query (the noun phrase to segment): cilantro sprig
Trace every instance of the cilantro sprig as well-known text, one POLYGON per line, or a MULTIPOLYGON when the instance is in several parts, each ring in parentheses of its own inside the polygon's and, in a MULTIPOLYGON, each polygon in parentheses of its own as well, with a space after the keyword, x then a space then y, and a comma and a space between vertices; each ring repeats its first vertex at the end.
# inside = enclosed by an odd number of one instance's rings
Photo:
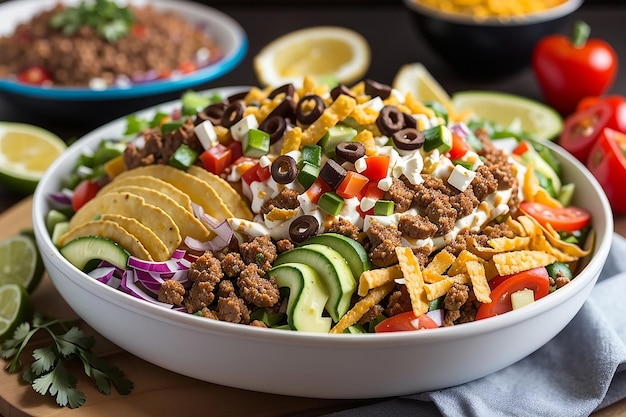
POLYGON ((127 7, 119 5, 113 1, 109 0, 96 0, 91 2, 84 1, 74 7, 69 7, 51 17, 50 21, 50 25, 55 28, 60 28, 66 35, 70 35, 74 33, 83 25, 89 26, 96 30, 98 34, 108 41, 113 43, 119 39, 128 35, 134 23, 135 19, 134 13, 127 7))
POLYGON ((84 404, 86 399, 84 393, 76 388, 78 380, 68 369, 65 365, 66 361, 77 359, 81 361, 86 375, 95 381, 97 388, 102 394, 110 395, 112 384, 121 395, 127 395, 133 390, 133 382, 125 378, 121 370, 93 354, 91 350, 95 343, 93 337, 89 336, 76 326, 68 327, 72 320, 64 320, 47 318, 37 313, 31 323, 27 322, 21 323, 14 332, 13 337, 3 343, 1 355, 4 359, 11 360, 5 369, 10 373, 16 373, 22 366, 21 355, 35 334, 41 331, 47 332, 52 340, 51 344, 46 347, 34 349, 32 356, 34 360, 29 368, 22 373, 23 380, 31 384, 35 391, 42 395, 48 394, 55 398, 58 405, 63 407, 76 408, 84 404))

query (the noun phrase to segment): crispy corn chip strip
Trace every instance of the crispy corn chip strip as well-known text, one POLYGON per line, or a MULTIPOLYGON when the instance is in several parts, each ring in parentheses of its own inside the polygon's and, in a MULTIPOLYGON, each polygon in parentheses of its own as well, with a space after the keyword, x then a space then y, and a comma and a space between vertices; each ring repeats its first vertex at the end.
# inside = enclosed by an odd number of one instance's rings
POLYGON ((283 138, 283 145, 281 150, 281 154, 285 154, 292 151, 299 150, 302 144, 302 140, 303 132, 300 127, 296 127, 287 131, 283 138))
POLYGON ((544 204, 550 207, 558 208, 562 207, 560 202, 549 195, 546 190, 539 185, 539 181, 535 173, 534 165, 532 162, 527 165, 525 174, 524 175, 524 181, 522 187, 522 192, 524 200, 532 202, 536 202, 544 204))
POLYGON ((444 295, 447 293, 455 282, 454 278, 446 277, 441 280, 433 283, 425 284, 424 289, 427 299, 431 301, 444 295))
MULTIPOLYGON (((566 242, 560 239, 558 234, 549 224, 546 230, 546 237, 552 246, 557 249, 569 255, 579 258, 587 256, 590 252, 590 248, 586 250, 573 243, 566 242)), ((542 227, 541 225, 538 227, 542 227)))
POLYGON ((499 275, 509 275, 535 268, 548 265, 556 261, 556 257, 552 254, 541 251, 527 250, 520 250, 517 251, 495 254, 492 259, 495 265, 499 275))
POLYGON ((399 264, 402 271, 406 287, 410 297, 412 306, 413 313, 418 316, 427 312, 429 307, 429 301, 424 290, 424 283, 419 263, 411 248, 407 247, 396 247, 396 254, 398 258, 399 264))
POLYGON ((428 284, 436 283, 443 280, 447 278, 445 275, 429 270, 425 268, 425 269, 422 270, 422 276, 425 283, 430 283, 428 284))
POLYGON ((373 135, 372 131, 366 129, 358 133, 353 139, 353 141, 361 143, 365 146, 366 154, 367 156, 371 156, 376 154, 377 150, 376 149, 376 144, 373 135))
POLYGON ((260 89, 259 87, 253 86, 248 92, 248 93, 244 99, 244 104, 249 105, 255 102, 262 102, 268 95, 271 90, 271 86, 264 89, 260 89))
POLYGON ((399 265, 394 265, 389 267, 372 269, 367 271, 364 271, 359 278, 359 284, 357 294, 363 297, 372 289, 383 285, 396 279, 402 278, 402 271, 399 265))
POLYGON ((470 279, 467 273, 461 273, 456 275, 450 276, 448 278, 460 284, 468 284, 470 281, 470 279))
POLYGON ((328 107, 324 111, 320 117, 310 125, 306 129, 303 134, 302 143, 305 145, 316 144, 328 130, 339 122, 343 120, 353 111, 357 104, 355 99, 347 95, 342 94, 328 107))
POLYGON ((430 263, 426 266, 425 270, 428 270, 439 274, 443 274, 452 264, 456 259, 456 257, 445 249, 438 252, 433 258, 430 263))
POLYGON ((501 237, 497 238, 489 239, 487 243, 494 251, 499 252, 509 251, 516 250, 527 249, 530 243, 531 239, 529 237, 517 236, 512 238, 501 237))
POLYGON ((490 297, 491 290, 490 289, 483 265, 479 262, 475 261, 468 261, 467 264, 467 269, 472 285, 477 300, 483 303, 488 303, 492 301, 490 297))
POLYGON ((349 327, 357 323, 366 312, 370 310, 373 306, 377 304, 388 294, 393 290, 395 284, 394 282, 390 282, 373 289, 364 297, 360 300, 345 314, 342 317, 339 321, 330 331, 331 334, 342 333, 349 327))
POLYGON ((121 226, 115 222, 107 220, 93 220, 81 224, 75 228, 73 228, 61 236, 59 240, 59 246, 62 246, 74 239, 86 236, 100 236, 112 240, 128 251, 132 255, 141 259, 151 261, 153 260, 150 254, 136 237, 121 226))
POLYGON ((513 231, 516 236, 526 236, 526 232, 524 228, 519 221, 518 221, 514 219, 510 216, 508 216, 505 221, 505 224, 513 231))
POLYGON ((405 96, 405 104, 409 109, 411 114, 423 114, 430 118, 435 116, 435 112, 430 108, 424 105, 423 103, 413 96, 411 92, 407 92, 405 96))
POLYGON ((467 272, 465 264, 469 261, 473 260, 476 261, 483 261, 477 255, 467 250, 462 250, 459 254, 455 261, 453 262, 448 271, 448 275, 452 276, 458 274, 467 272))
POLYGON ((281 208, 273 207, 271 211, 264 216, 265 220, 270 221, 283 221, 291 219, 299 213, 299 208, 291 209, 285 209, 281 208))
POLYGON ((378 116, 378 111, 370 107, 356 106, 350 114, 350 115, 358 124, 363 125, 367 125, 375 123, 378 116))

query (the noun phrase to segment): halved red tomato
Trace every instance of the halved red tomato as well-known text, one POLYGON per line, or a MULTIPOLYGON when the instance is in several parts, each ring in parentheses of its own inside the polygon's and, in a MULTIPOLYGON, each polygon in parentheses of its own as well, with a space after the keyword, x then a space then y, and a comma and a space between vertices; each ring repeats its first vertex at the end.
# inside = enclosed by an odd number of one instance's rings
POLYGON ((589 224, 591 217, 590 213, 583 208, 570 206, 571 207, 555 208, 536 202, 523 201, 520 204, 521 211, 537 220, 541 225, 545 226, 549 223, 555 231, 575 231, 581 229, 589 224))
POLYGON ((559 145, 569 152, 575 157, 584 163, 594 142, 595 142, 600 133, 608 124, 613 114, 613 111, 610 104, 601 101, 572 114, 565 119, 563 130, 559 138, 559 145))
POLYGON ((374 327, 376 333, 385 332, 410 331, 425 329, 430 329, 438 327, 435 321, 427 314, 423 314, 418 317, 411 311, 392 316, 382 321, 374 327))
POLYGON ((48 71, 42 67, 38 66, 33 66, 24 70, 17 75, 18 81, 29 84, 40 85, 45 83, 51 81, 51 77, 48 71))
POLYGON ((528 289, 533 290, 535 301, 548 295, 549 291, 550 282, 548 273, 545 267, 540 267, 507 276, 492 289, 490 296, 492 301, 481 305, 478 310, 475 319, 479 320, 512 311, 511 294, 521 290, 528 289))

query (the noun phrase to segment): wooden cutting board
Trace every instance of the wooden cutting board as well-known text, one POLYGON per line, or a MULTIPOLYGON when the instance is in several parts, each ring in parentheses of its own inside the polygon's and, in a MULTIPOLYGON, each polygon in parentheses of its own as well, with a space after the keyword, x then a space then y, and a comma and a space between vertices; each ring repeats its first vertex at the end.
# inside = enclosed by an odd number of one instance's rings
MULTIPOLYGON (((143 416, 239 416, 284 416, 302 413, 311 416, 342 409, 363 403, 358 401, 312 399, 265 394, 215 385, 176 374, 153 365, 124 351, 98 334, 84 323, 82 328, 96 339, 95 353, 121 369, 134 384, 135 388, 130 395, 123 396, 114 391, 109 397, 99 393, 92 380, 85 376, 81 367, 73 365, 70 369, 79 379, 77 388, 85 393, 87 400, 83 406, 72 410, 57 406, 52 397, 39 395, 28 385, 21 382, 19 374, 10 374, 3 370, 0 371, 0 416, 9 417, 36 416, 48 417, 61 415, 70 416, 108 417, 118 415, 126 417, 143 416)), ((57 292, 51 281, 45 276, 40 285, 32 295, 35 308, 46 314, 59 318, 77 317, 57 292)), ((0 239, 17 234, 22 230, 31 227, 31 200, 27 199, 0 215, 0 239)), ((30 352, 26 352, 27 356, 23 354, 24 361, 30 360, 30 352)), ((49 344, 43 337, 39 342, 49 344)), ((4 368, 6 362, 0 359, 4 368)))

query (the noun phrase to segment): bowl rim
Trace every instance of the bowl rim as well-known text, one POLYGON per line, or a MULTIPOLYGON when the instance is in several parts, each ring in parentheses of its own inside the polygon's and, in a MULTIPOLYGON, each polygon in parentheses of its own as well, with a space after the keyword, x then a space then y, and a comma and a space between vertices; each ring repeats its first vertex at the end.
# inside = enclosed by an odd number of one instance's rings
POLYGON ((530 25, 557 19, 564 17, 574 12, 583 4, 584 0, 569 0, 557 6, 538 12, 526 14, 521 16, 501 17, 490 16, 490 17, 479 18, 468 14, 446 12, 423 4, 418 0, 403 0, 404 5, 414 12, 430 18, 440 19, 445 21, 472 26, 487 26, 502 27, 530 25))
MULTIPOLYGON (((602 240, 596 239, 595 246, 588 263, 568 285, 524 308, 484 320, 448 327, 439 328, 431 332, 402 332, 378 334, 325 334, 297 331, 278 331, 207 319, 160 306, 134 297, 96 281, 70 264, 59 252, 46 230, 45 215, 49 208, 47 193, 58 186, 60 175, 65 174, 83 149, 93 149, 101 139, 112 136, 116 131, 121 138, 126 117, 121 117, 94 130, 74 142, 49 168, 36 189, 33 198, 32 221, 37 243, 43 257, 64 272, 64 277, 96 296, 107 299, 114 305, 158 321, 178 326, 190 327, 199 332, 209 334, 227 334, 232 337, 250 340, 263 340, 269 343, 288 342, 295 345, 303 344, 320 346, 325 345, 348 347, 366 343, 370 346, 389 346, 389 342, 397 346, 425 344, 469 338, 485 334, 526 321, 542 314, 564 303, 590 285, 594 285, 611 247, 613 228, 613 218, 609 203, 600 185, 582 164, 557 145, 547 141, 544 145, 555 151, 557 155, 582 172, 598 195, 604 218, 593 222, 596 235, 604 236, 602 240)), ((174 100, 133 113, 140 117, 148 116, 158 110, 168 111, 179 105, 180 100, 174 100)), ((199 91, 205 95, 220 94, 226 96, 247 87, 232 86, 199 91)))
MULTIPOLYGON (((248 37, 242 26, 230 16, 221 11, 209 6, 184 0, 122 0, 123 4, 152 5, 157 9, 174 10, 184 15, 192 16, 209 27, 212 38, 223 48, 224 55, 215 63, 179 78, 173 78, 133 84, 129 87, 111 87, 101 90, 93 89, 86 87, 60 87, 56 86, 44 87, 20 83, 10 78, 0 78, 0 91, 26 96, 52 100, 95 101, 136 98, 163 94, 176 91, 180 91, 215 79, 231 71, 241 63, 248 51, 249 45, 248 37)), ((12 0, 0 5, 0 15, 4 15, 9 11, 18 11, 26 7, 42 11, 59 2, 67 4, 75 4, 82 0, 49 0, 45 2, 38 0, 12 0)))

